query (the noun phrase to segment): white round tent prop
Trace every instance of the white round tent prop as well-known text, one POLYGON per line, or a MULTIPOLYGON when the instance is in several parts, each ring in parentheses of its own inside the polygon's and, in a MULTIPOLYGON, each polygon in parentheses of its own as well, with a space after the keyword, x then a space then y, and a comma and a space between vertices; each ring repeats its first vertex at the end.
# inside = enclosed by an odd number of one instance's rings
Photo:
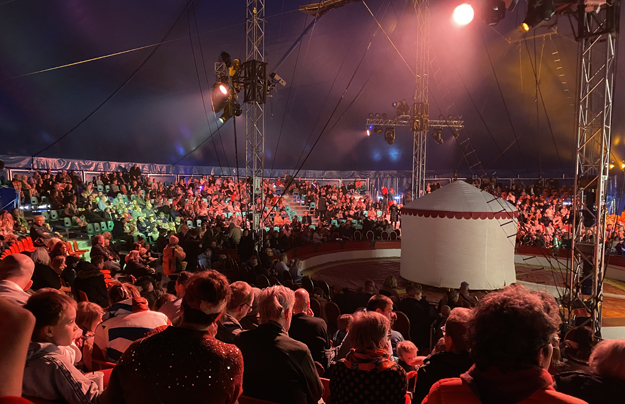
POLYGON ((516 281, 514 262, 514 252, 518 210, 506 201, 481 190, 463 181, 456 181, 405 205, 401 211, 402 237, 400 274, 404 278, 421 284, 444 288, 459 288, 462 281, 467 281, 473 290, 491 290, 501 288, 516 281))

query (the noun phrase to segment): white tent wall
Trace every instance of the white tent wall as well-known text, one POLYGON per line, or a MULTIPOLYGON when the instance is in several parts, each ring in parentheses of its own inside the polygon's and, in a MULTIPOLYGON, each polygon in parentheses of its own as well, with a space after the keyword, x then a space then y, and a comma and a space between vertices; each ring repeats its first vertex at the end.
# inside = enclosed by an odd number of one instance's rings
POLYGON ((402 248, 400 273, 403 278, 426 285, 444 288, 458 288, 463 281, 469 282, 471 288, 477 290, 493 290, 516 282, 514 263, 514 239, 508 239, 506 235, 516 231, 516 222, 502 225, 504 221, 497 219, 471 219, 441 218, 418 216, 402 216, 402 248), (513 229, 505 228, 512 225, 513 229))

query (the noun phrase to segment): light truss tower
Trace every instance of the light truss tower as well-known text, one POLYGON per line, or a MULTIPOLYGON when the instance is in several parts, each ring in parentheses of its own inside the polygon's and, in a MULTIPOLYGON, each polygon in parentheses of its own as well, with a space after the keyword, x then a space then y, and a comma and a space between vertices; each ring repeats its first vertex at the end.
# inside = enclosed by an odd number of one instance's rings
POLYGON ((417 40, 416 45, 416 63, 415 76, 416 78, 413 109, 413 114, 415 117, 415 123, 412 128, 414 134, 413 143, 412 197, 415 199, 425 194, 426 190, 426 185, 425 181, 426 173, 426 146, 427 134, 429 127, 428 122, 429 112, 428 95, 429 97, 428 82, 428 74, 430 61, 429 54, 430 24, 430 19, 429 0, 414 0, 413 5, 415 9, 417 18, 416 25, 417 40), (416 119, 419 115, 422 119, 416 119))
POLYGON ((578 61, 579 101, 577 115, 576 172, 573 204, 572 258, 569 285, 569 318, 572 323, 576 314, 589 317, 590 325, 596 333, 600 334, 603 293, 603 282, 607 264, 605 260, 606 225, 607 213, 606 196, 610 158, 611 131, 618 34, 621 0, 616 0, 592 10, 579 3, 577 36, 580 56, 578 61), (593 233, 590 238, 588 232, 593 233))
MULTIPOLYGON (((250 195, 250 206, 255 205, 260 198, 260 207, 264 206, 264 194, 262 190, 262 184, 264 177, 264 126, 265 122, 264 115, 266 96, 266 65, 264 61, 265 5, 265 0, 247 0, 246 13, 246 62, 243 67, 246 84, 245 86, 246 118, 246 176, 252 180, 250 195)), ((261 228, 260 221, 261 213, 256 209, 253 216, 253 228, 257 230, 261 228)))

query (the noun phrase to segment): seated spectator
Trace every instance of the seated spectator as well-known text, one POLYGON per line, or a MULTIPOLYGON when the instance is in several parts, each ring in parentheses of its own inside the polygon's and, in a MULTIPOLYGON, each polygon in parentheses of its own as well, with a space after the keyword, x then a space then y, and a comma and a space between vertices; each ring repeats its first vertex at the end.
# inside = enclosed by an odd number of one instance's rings
POLYGON ((398 309, 406 315, 410 322, 410 339, 416 344, 420 351, 425 352, 429 352, 430 338, 430 326, 431 322, 428 312, 421 301, 422 297, 422 289, 414 285, 408 285, 406 289, 406 297, 398 304, 398 309))
POLYGON ((25 305, 30 295, 25 291, 29 290, 33 282, 31 281, 34 271, 35 265, 31 258, 22 254, 11 254, 0 261, 0 297, 10 302, 19 306, 25 305))
POLYGON ((289 260, 287 254, 283 253, 281 253, 279 259, 275 265, 275 271, 277 276, 280 281, 284 280, 284 274, 285 272, 289 272, 289 268, 287 264, 289 260))
POLYGON ((306 345, 287 336, 291 321, 295 297, 293 291, 280 285, 263 289, 259 297, 258 308, 260 316, 260 324, 258 328, 240 333, 235 338, 235 342, 243 354, 244 362, 243 386, 245 395, 282 404, 310 404, 317 403, 323 394, 323 388, 310 353, 306 345))
POLYGON ((258 300, 262 290, 256 287, 252 287, 252 289, 254 296, 252 303, 252 306, 248 314, 244 318, 239 321, 244 330, 249 330, 253 329, 258 328, 259 324, 258 300))
POLYGON ((107 287, 105 281, 104 275, 101 271, 104 263, 104 258, 100 255, 92 256, 91 263, 84 261, 79 262, 76 268, 77 269, 76 278, 74 282, 74 291, 78 298, 81 291, 85 294, 89 302, 95 303, 104 308, 109 306, 107 287))
POLYGON ((7 404, 27 404, 32 403, 25 399, 20 398, 22 394, 24 370, 29 344, 35 324, 35 319, 31 312, 20 307, 0 296, 0 374, 4 376, 1 384, 0 382, 0 402, 7 404))
POLYGON ((154 269, 145 265, 144 264, 141 259, 140 252, 137 250, 133 250, 125 257, 126 265, 124 269, 126 274, 131 275, 138 279, 145 276, 149 275, 153 275, 156 271, 154 269))
POLYGON ((24 374, 22 394, 51 401, 63 400, 71 404, 83 404, 96 400, 101 393, 97 384, 82 374, 73 364, 73 359, 69 358, 64 347, 70 346, 80 331, 75 322, 76 316, 76 303, 70 298, 55 291, 42 291, 30 297, 25 307, 35 316, 36 322, 32 337, 32 342, 29 348, 24 374))
POLYGON ((172 326, 159 333, 143 339, 131 345, 122 357, 112 373, 109 385, 102 399, 103 403, 213 403, 235 404, 242 391, 243 361, 240 351, 233 345, 223 343, 214 338, 215 324, 225 309, 230 293, 228 282, 224 276, 215 271, 208 271, 197 274, 189 280, 183 300, 182 320, 179 326, 172 326))
POLYGON ((590 357, 590 373, 585 373, 577 371, 561 373, 555 376, 557 391, 576 397, 585 401, 589 404, 611 404, 622 403, 625 390, 625 339, 603 341, 596 346, 590 357))
MULTIPOLYGON (((60 274, 56 272, 51 267, 51 262, 50 257, 46 249, 42 247, 38 247, 31 253, 31 258, 35 264, 34 272, 32 278, 33 283, 31 288, 35 291, 44 288, 52 288, 58 290, 62 287, 60 274)), ((69 289, 65 288, 65 292, 69 289)))
MULTIPOLYGON (((376 294, 371 297, 367 303, 366 311, 376 312, 381 314, 389 320, 389 324, 396 320, 396 315, 393 311, 393 303, 389 297, 384 295, 376 294)), ((353 341, 348 332, 345 338, 337 353, 337 359, 345 358, 346 356, 353 347, 353 341)), ((394 353, 394 349, 391 341, 392 335, 391 338, 386 338, 387 346, 387 353, 389 357, 392 357, 394 353)), ((389 334, 392 334, 393 330, 389 330, 389 334)), ((397 338, 395 342, 399 342, 397 338)))
POLYGON ((462 305, 459 301, 459 295, 458 291, 454 289, 451 289, 447 291, 447 292, 441 299, 439 302, 438 307, 439 312, 443 306, 446 305, 450 307, 452 310, 456 307, 462 307, 462 305))
POLYGON ((181 315, 182 299, 184 297, 185 287, 187 282, 191 278, 192 274, 187 272, 181 272, 175 281, 174 287, 176 294, 176 299, 173 300, 162 305, 158 311, 165 314, 173 324, 181 315))
POLYGON ((403 341, 398 344, 397 350, 398 358, 397 362, 407 373, 417 371, 419 366, 423 364, 423 357, 417 356, 418 352, 418 349, 415 344, 410 341, 403 341))
POLYGON ((477 300, 476 298, 470 295, 469 287, 469 283, 467 282, 462 282, 459 291, 459 300, 462 300, 463 306, 464 307, 475 307, 477 300))
POLYGON ((34 217, 33 225, 31 225, 30 232, 30 236, 33 241, 34 242, 39 239, 43 240, 44 242, 52 238, 54 234, 50 230, 49 225, 45 224, 45 220, 43 216, 38 215, 34 217))
POLYGON ((563 342, 564 348, 561 355, 564 363, 563 370, 577 370, 589 373, 589 359, 594 348, 597 343, 597 340, 591 328, 586 326, 571 329, 566 335, 563 342))
POLYGON ((162 313, 150 311, 145 299, 141 297, 137 289, 132 285, 115 282, 109 290, 109 298, 110 306, 104 316, 104 321, 97 326, 95 333, 95 344, 93 358, 115 363, 130 345, 137 339, 144 337, 153 331, 162 329, 170 324, 168 318, 162 313))
POLYGON ((28 223, 25 218, 23 213, 20 209, 16 208, 11 211, 14 222, 13 232, 16 234, 28 234, 28 223))
POLYGON ((234 337, 244 329, 239 322, 251 311, 254 298, 254 294, 251 286, 245 282, 239 281, 230 284, 231 296, 224 315, 218 323, 218 329, 216 338, 225 343, 234 343, 234 337))
MULTIPOLYGON (((156 301, 152 310, 156 311, 160 311, 160 309, 166 304, 175 301, 177 297, 175 295, 167 293, 163 293, 156 301)), ((173 320, 172 323, 173 325, 173 320)))
POLYGON ((354 317, 350 314, 343 314, 337 318, 337 327, 338 329, 335 333, 332 339, 332 345, 335 347, 340 346, 342 343, 349 330, 349 326, 354 317))
POLYGON ((289 272, 294 283, 301 284, 302 277, 301 271, 303 264, 302 260, 298 259, 295 259, 289 269, 289 272))
POLYGON ((76 324, 80 329, 82 331, 81 336, 77 341, 77 345, 80 349, 82 354, 82 364, 87 371, 92 371, 92 357, 94 342, 95 330, 98 324, 102 321, 102 317, 104 313, 103 309, 97 304, 89 302, 80 302, 78 304, 76 318, 76 324))
POLYGON ((397 291, 397 280, 394 276, 390 275, 385 280, 383 284, 382 288, 380 288, 379 293, 387 296, 391 298, 395 303, 399 303, 399 295, 397 291))
POLYGON ((330 347, 330 343, 328 335, 326 322, 321 318, 315 317, 313 312, 310 308, 310 298, 308 292, 301 288, 295 291, 295 301, 293 309, 293 315, 289 331, 289 336, 294 339, 304 343, 308 348, 314 361, 322 365, 325 370, 328 366, 328 359, 327 352, 330 347))
POLYGON ((169 277, 177 274, 184 270, 183 263, 184 258, 185 259, 186 255, 185 251, 178 244, 179 240, 178 237, 172 235, 169 239, 169 244, 164 248, 162 260, 163 260, 163 272, 169 277))
POLYGON ((476 305, 474 316, 469 325, 469 334, 472 347, 471 354, 476 364, 458 378, 444 379, 435 383, 422 404, 445 403, 461 403, 465 404, 490 403, 552 403, 581 404, 585 402, 573 397, 557 392, 553 388, 553 379, 546 369, 550 365, 552 351, 551 340, 553 334, 557 331, 560 324, 543 310, 543 303, 539 297, 531 294, 522 286, 514 285, 497 292, 490 293, 476 305))
POLYGON ((112 254, 106 246, 106 241, 103 235, 99 234, 93 237, 92 242, 92 248, 90 254, 91 256, 100 255, 105 258, 104 264, 104 268, 114 273, 121 271, 120 266, 115 260, 116 257, 112 254))
POLYGON ((457 308, 452 310, 447 319, 444 332, 444 341, 445 351, 433 354, 424 361, 424 366, 419 369, 416 388, 413 397, 417 403, 422 401, 436 382, 443 379, 457 377, 469 370, 474 363, 469 352, 468 329, 472 316, 471 310, 464 308, 457 308))
POLYGON ((345 358, 341 359, 334 368, 330 381, 330 387, 332 402, 356 404, 360 403, 381 404, 403 404, 407 402, 406 398, 407 380, 405 370, 389 358, 387 349, 389 332, 391 331, 389 318, 379 313, 371 311, 356 313, 350 327, 349 335, 352 342, 352 347, 345 358))

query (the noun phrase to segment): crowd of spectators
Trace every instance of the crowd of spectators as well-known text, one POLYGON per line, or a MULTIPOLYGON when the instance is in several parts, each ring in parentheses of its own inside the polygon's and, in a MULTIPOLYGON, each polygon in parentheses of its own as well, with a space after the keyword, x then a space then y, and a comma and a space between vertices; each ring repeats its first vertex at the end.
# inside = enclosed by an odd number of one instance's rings
MULTIPOLYGON (((90 224, 105 224, 114 239, 126 240, 126 250, 132 249, 132 243, 140 238, 151 243, 168 239, 173 234, 192 232, 190 236, 206 242, 208 237, 218 239, 218 245, 235 249, 242 237, 242 229, 251 228, 248 214, 252 212, 261 213, 262 227, 269 230, 264 239, 268 246, 283 251, 296 245, 362 238, 371 230, 378 239, 385 232, 398 231, 399 208, 388 193, 381 199, 373 200, 361 193, 367 187, 358 180, 338 186, 289 177, 263 180, 264 203, 259 199, 253 203, 247 199, 250 187, 249 180, 226 177, 206 176, 190 177, 171 183, 156 180, 152 177, 142 175, 136 165, 128 172, 104 173, 85 183, 74 172, 35 172, 30 176, 16 174, 11 183, 19 194, 23 206, 30 206, 33 197, 50 212, 54 211, 58 217, 50 226, 37 228, 49 239, 55 231, 62 234, 66 228, 63 222, 64 218, 70 218, 72 229, 88 233, 90 224), (299 205, 305 207, 303 214, 289 207, 283 194, 290 198, 294 195, 299 205)), ((28 232, 28 223, 22 211, 14 208, 13 212, 0 212, 0 251, 28 232)), ((35 218, 39 223, 43 218, 35 218)))
MULTIPOLYGON (((536 403, 620 403, 625 385, 625 340, 598 342, 588 327, 580 327, 560 335, 561 323, 557 303, 550 294, 529 291, 515 284, 477 299, 466 284, 444 296, 436 307, 424 298, 421 286, 411 284, 405 296, 400 296, 391 278, 378 290, 368 280, 362 290, 355 292, 338 289, 329 294, 306 277, 300 285, 290 281, 261 288, 246 281, 229 279, 231 272, 199 267, 195 274, 183 270, 171 284, 149 283, 157 289, 164 289, 152 303, 145 295, 151 293, 147 284, 127 279, 105 281, 104 257, 77 262, 78 274, 92 271, 106 294, 106 302, 80 301, 75 289, 79 276, 68 289, 45 284, 32 291, 34 274, 42 270, 27 253, 9 255, 0 262, 0 366, 7 377, 0 389, 0 395, 29 397, 72 403, 150 403, 203 402, 236 403, 241 394, 276 403, 317 403, 323 397, 331 403, 536 403), (403 336, 396 327, 398 315, 411 318, 411 331, 403 336), (113 369, 105 387, 97 371, 103 363, 113 369), (431 344, 424 338, 432 327, 442 330, 439 340, 431 344), (331 304, 340 307, 342 315, 333 321, 328 315, 331 304), (6 333, 7 326, 16 333, 6 333)), ((66 284, 62 271, 54 273, 61 286, 66 284)), ((51 252, 46 247, 38 247, 40 257, 51 252)))

